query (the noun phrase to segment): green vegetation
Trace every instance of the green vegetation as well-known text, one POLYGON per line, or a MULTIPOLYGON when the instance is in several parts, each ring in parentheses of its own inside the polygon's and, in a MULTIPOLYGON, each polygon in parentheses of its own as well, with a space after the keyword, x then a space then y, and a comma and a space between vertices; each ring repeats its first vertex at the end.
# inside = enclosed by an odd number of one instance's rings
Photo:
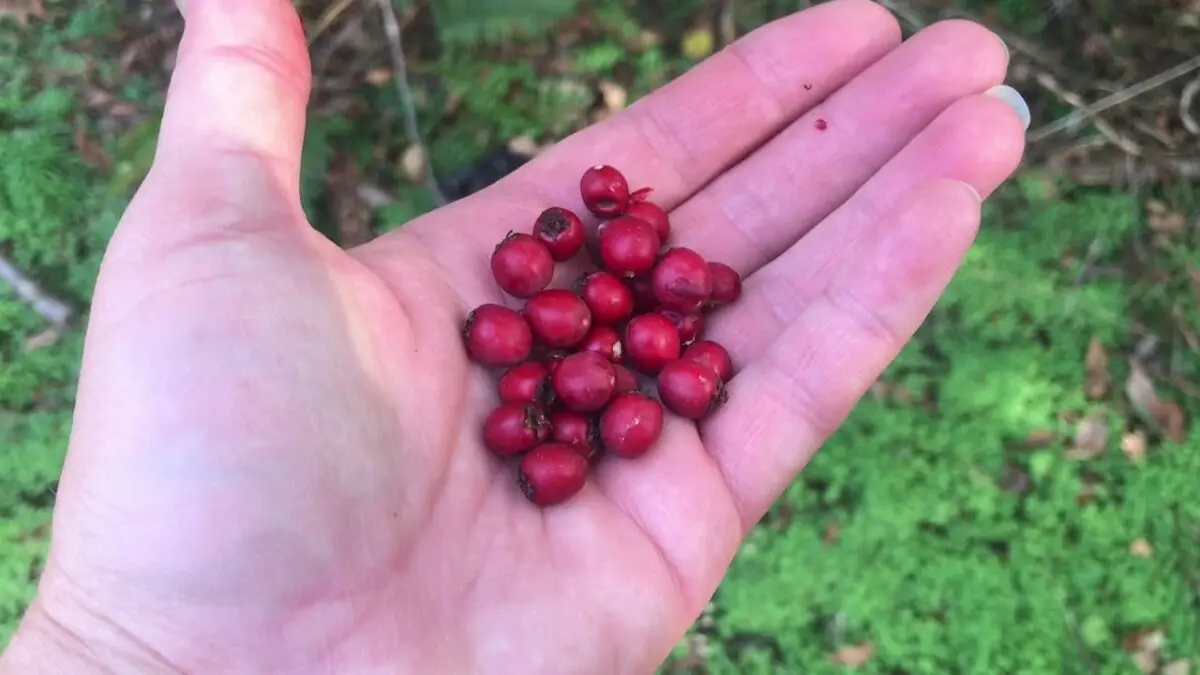
MULTIPOLYGON (((838 672, 858 662, 870 673, 1128 673, 1187 659, 1200 669, 1200 436, 1187 424, 1200 413, 1194 382, 1200 382, 1200 232, 1168 224, 1181 213, 1194 220, 1200 195, 1193 187, 1166 186, 1143 192, 1079 187, 1034 164, 989 202, 985 227, 963 270, 916 339, 750 538, 708 611, 663 672, 761 673, 838 672)), ((105 241, 149 161, 161 98, 162 73, 120 67, 116 56, 139 27, 99 0, 45 0, 46 13, 23 26, 0 13, 0 255, 84 313, 105 241), (134 110, 115 114, 114 101, 134 110)), ((433 169, 444 177, 519 136, 544 144, 594 120, 606 108, 596 84, 612 82, 634 100, 689 66, 683 36, 718 23, 712 3, 578 3, 542 0, 531 24, 507 20, 515 3, 491 3, 493 14, 462 10, 473 1, 436 4, 439 41, 409 42, 411 82, 433 169), (556 20, 557 42, 531 38, 556 20)), ((57 334, 5 285, 0 283, 0 639, 3 645, 30 596, 43 559, 53 493, 66 444, 82 331, 77 325, 57 334)), ((350 158, 393 199, 368 212, 374 232, 388 229, 430 208, 429 195, 402 167, 405 148, 394 87, 365 83, 348 93, 317 89, 318 104, 350 95, 362 105, 312 115, 305 156, 303 198, 315 222, 329 223, 337 195, 324 180, 339 158, 350 158)), ((1007 25, 1035 30, 1046 23, 1044 7, 1029 0, 1006 0, 995 9, 1007 25)), ((747 0, 737 19, 743 32, 796 4, 747 0)), ((388 67, 383 43, 369 43, 372 67, 388 67)), ((1059 101, 1034 102, 1037 110, 1061 110, 1059 101)))

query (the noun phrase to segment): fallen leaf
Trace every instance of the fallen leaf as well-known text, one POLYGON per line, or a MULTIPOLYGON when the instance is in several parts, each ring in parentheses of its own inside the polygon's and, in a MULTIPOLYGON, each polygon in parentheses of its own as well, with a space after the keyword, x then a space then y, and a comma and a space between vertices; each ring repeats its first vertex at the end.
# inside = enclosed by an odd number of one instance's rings
POLYGON ((1126 395, 1137 413, 1144 419, 1157 425, 1168 439, 1182 443, 1185 437, 1186 415, 1181 407, 1177 403, 1162 400, 1157 394, 1153 381, 1138 361, 1131 360, 1129 377, 1125 386, 1126 395))
POLYGON ((1102 344, 1098 338, 1093 337, 1088 344, 1084 364, 1086 377, 1085 382, 1085 394, 1092 399, 1099 399, 1106 395, 1113 380, 1108 368, 1109 360, 1102 344))
POLYGON ((1138 631, 1126 636, 1122 645, 1125 651, 1130 654, 1133 662, 1140 672, 1145 675, 1149 675, 1157 669, 1161 660, 1161 651, 1165 643, 1165 635, 1161 630, 1150 629, 1138 631))
POLYGON ((700 60, 711 55, 715 46, 715 38, 712 31, 709 27, 705 26, 687 32, 681 39, 681 52, 687 58, 693 60, 700 60))
POLYGON ((23 344, 23 351, 30 352, 50 346, 56 343, 60 337, 60 332, 56 329, 52 328, 40 332, 26 339, 23 344))
POLYGON ((1185 216, 1181 213, 1169 210, 1161 201, 1151 200, 1146 203, 1147 223, 1152 231, 1159 234, 1175 235, 1184 233, 1187 224, 1185 216))
POLYGON ((1140 431, 1136 431, 1123 434, 1121 445, 1121 450, 1129 459, 1133 463, 1140 463, 1143 459, 1147 450, 1147 440, 1145 435, 1140 431))
POLYGON ((874 650, 873 645, 869 642, 864 642, 857 645, 849 645, 841 647, 832 655, 828 658, 832 663, 850 668, 859 668, 865 665, 874 655, 874 650))
POLYGON ((837 542, 840 538, 840 529, 837 523, 830 521, 823 530, 822 542, 827 545, 831 545, 837 542))
POLYGON ((537 155, 541 149, 537 142, 528 134, 523 134, 510 139, 507 144, 508 150, 514 154, 525 157, 533 157, 537 155))
POLYGON ((386 68, 374 68, 367 71, 364 75, 364 82, 376 87, 381 87, 389 83, 392 79, 393 75, 392 71, 386 68))
POLYGON ((1153 552, 1153 549, 1147 540, 1139 538, 1130 543, 1130 553, 1136 557, 1146 558, 1151 556, 1153 552))
POLYGON ((423 146, 419 145, 411 145, 404 152, 401 158, 400 165, 403 174, 411 183, 418 183, 423 180, 427 159, 427 155, 423 146))
POLYGON ((1065 454, 1068 458, 1078 460, 1089 460, 1100 456, 1106 448, 1109 434, 1108 424, 1100 417, 1096 415, 1091 415, 1080 421, 1073 440, 1074 446, 1065 454))
POLYGON ((73 139, 76 150, 87 163, 103 171, 109 171, 112 167, 112 162, 103 148, 100 142, 89 136, 81 123, 76 125, 73 139))
POLYGON ((43 0, 0 0, 0 18, 7 16, 15 18, 16 22, 23 27, 27 26, 30 18, 43 18, 45 14, 43 0))
POLYGON ((602 81, 597 84, 600 91, 605 108, 612 112, 616 112, 622 110, 626 107, 628 100, 628 93, 626 89, 617 83, 609 81, 602 81))
POLYGON ((1162 671, 1162 675, 1189 675, 1190 671, 1190 662, 1183 659, 1174 661, 1163 666, 1162 671))
POLYGON ((1029 432, 1023 444, 1023 448, 1029 450, 1034 450, 1046 447, 1054 443, 1058 438, 1058 433, 1052 429, 1036 429, 1029 432))
POLYGON ((366 203, 359 194, 359 186, 361 179, 359 168, 351 156, 347 154, 342 154, 335 157, 326 175, 326 184, 338 233, 338 244, 344 248, 349 248, 363 244, 371 240, 374 235, 370 226, 370 213, 366 203))

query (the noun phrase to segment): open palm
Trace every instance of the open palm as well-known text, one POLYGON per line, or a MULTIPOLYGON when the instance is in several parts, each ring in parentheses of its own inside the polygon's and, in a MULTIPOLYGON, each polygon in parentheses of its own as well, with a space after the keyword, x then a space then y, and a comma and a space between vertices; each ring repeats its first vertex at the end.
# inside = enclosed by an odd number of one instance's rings
POLYGON ((90 657, 125 658, 137 672, 552 673, 646 673, 660 663, 713 593, 741 540, 917 328, 970 244, 979 221, 978 193, 987 196, 1017 165, 1023 148, 1022 120, 1000 97, 980 95, 1003 80, 1007 58, 1003 45, 983 28, 962 21, 936 24, 903 44, 894 18, 867 0, 835 0, 765 26, 611 120, 570 137, 498 184, 353 251, 340 250, 309 227, 298 203, 298 176, 309 68, 299 24, 288 0, 192 0, 154 168, 125 216, 107 255, 94 300, 70 452, 60 488, 51 555, 24 632, 57 631, 90 657), (675 242, 733 266, 747 279, 742 301, 713 315, 707 334, 729 347, 737 369, 726 406, 699 427, 669 415, 662 441, 642 460, 603 462, 576 499, 544 511, 528 503, 515 485, 513 469, 484 452, 477 430, 496 401, 494 376, 467 362, 459 332, 467 311, 486 302, 506 302, 489 275, 488 255, 508 230, 527 231, 542 208, 561 204, 582 213, 577 176, 597 162, 615 165, 671 212, 675 242))

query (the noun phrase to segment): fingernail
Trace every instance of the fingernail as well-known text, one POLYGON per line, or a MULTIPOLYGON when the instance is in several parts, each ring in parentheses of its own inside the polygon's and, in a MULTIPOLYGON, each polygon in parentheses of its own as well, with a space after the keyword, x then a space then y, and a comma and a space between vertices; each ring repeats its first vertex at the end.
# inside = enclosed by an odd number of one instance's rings
POLYGON ((969 183, 962 181, 956 181, 962 186, 965 191, 970 193, 974 197, 977 202, 982 203, 983 199, 981 195, 977 189, 969 183))
POLYGON ((1005 60, 1008 64, 1011 60, 1011 53, 1005 42, 1001 37, 997 35, 996 38, 999 41, 1005 52, 1005 60))
POLYGON ((1010 86, 1006 85, 999 85, 984 93, 999 99, 1005 103, 1016 112, 1025 130, 1029 129, 1031 122, 1031 113, 1027 103, 1018 91, 1010 86))

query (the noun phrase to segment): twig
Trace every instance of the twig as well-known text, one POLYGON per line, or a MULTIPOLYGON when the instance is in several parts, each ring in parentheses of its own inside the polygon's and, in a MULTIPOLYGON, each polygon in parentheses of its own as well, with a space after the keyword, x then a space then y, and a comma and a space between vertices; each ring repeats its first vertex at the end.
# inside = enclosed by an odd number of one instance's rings
POLYGON ((338 0, 334 4, 330 5, 321 15, 318 19, 314 27, 309 31, 308 40, 309 47, 313 44, 319 35, 320 35, 347 9, 357 0, 338 0))
MULTIPOLYGON (((1086 104, 1079 95, 1063 87, 1052 74, 1040 72, 1035 75, 1035 81, 1045 89, 1062 100, 1078 109, 1086 108, 1086 104)), ((1127 153, 1136 156, 1141 156, 1143 150, 1136 142, 1122 135, 1113 127, 1101 118, 1097 117, 1091 122, 1101 134, 1115 145, 1127 153)), ((1032 135, 1029 141, 1034 142, 1032 135)))
POLYGON ((927 24, 914 9, 901 0, 879 0, 879 4, 895 14, 905 21, 915 30, 919 30, 927 26, 927 24))
POLYGON ((432 173, 428 152, 420 136, 416 112, 407 79, 407 70, 401 37, 401 30, 390 0, 376 0, 382 14, 394 69, 394 78, 402 108, 405 134, 410 145, 420 149, 425 160, 422 172, 428 191, 436 206, 445 205, 447 200, 441 191, 432 173))
POLYGON ((15 266, 0 256, 0 278, 12 286, 18 298, 24 302, 47 321, 57 328, 62 328, 68 323, 73 313, 72 309, 63 302, 53 297, 41 288, 37 283, 23 275, 15 266))
POLYGON ((723 47, 731 44, 737 39, 736 18, 736 0, 722 0, 719 18, 719 30, 723 47))
POLYGON ((1029 134, 1028 139, 1029 143, 1035 143, 1061 131, 1074 126, 1112 107, 1117 106, 1200 68, 1200 56, 1196 56, 1168 70, 1146 79, 1091 104, 1080 108, 1074 112, 1043 126, 1029 134))
POLYGON ((1180 116, 1183 124, 1188 131, 1194 135, 1200 136, 1200 125, 1192 115, 1191 110, 1192 104, 1197 94, 1200 93, 1200 77, 1197 77, 1188 84, 1182 92, 1179 104, 1180 116))

